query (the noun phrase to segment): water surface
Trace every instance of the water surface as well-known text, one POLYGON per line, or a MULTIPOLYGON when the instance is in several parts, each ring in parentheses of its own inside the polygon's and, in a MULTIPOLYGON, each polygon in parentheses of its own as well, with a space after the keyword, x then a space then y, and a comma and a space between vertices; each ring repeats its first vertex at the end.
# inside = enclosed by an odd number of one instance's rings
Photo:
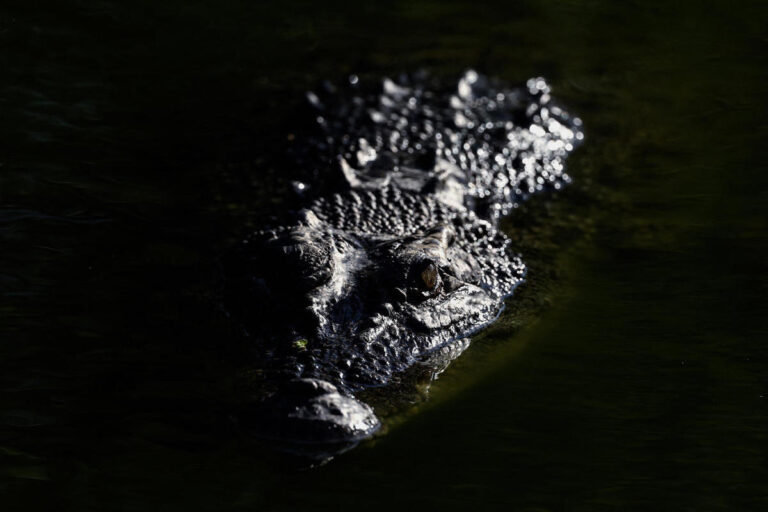
POLYGON ((410 2, 345 4, 178 1, 160 2, 12 2, 0 8, 0 454, 0 503, 8 509, 135 510, 345 510, 349 509, 614 510, 760 510, 768 507, 766 264, 768 16, 761 2, 500 2, 496 3, 410 2), (587 141, 567 162, 574 186, 552 196, 533 199, 506 221, 503 227, 527 260, 530 277, 497 323, 474 338, 471 348, 431 385, 428 399, 388 419, 387 434, 313 471, 303 471, 234 433, 227 416, 233 360, 215 303, 216 257, 246 232, 291 204, 290 181, 295 172, 277 150, 301 121, 297 116, 303 92, 325 78, 340 79, 353 71, 366 80, 420 67, 453 78, 469 66, 514 83, 542 74, 552 83, 556 98, 585 121, 587 141))

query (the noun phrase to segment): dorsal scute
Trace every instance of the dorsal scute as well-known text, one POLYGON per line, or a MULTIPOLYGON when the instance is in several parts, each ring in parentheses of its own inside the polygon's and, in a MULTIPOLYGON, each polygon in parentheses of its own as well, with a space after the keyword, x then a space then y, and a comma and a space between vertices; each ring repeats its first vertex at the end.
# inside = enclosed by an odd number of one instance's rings
POLYGON ((461 184, 461 194, 449 191, 444 197, 452 204, 461 203, 482 217, 495 222, 531 195, 549 189, 559 189, 570 181, 564 165, 566 157, 583 139, 581 121, 553 102, 549 84, 541 77, 532 78, 516 89, 470 70, 463 74, 455 85, 448 87, 424 73, 402 75, 395 80, 385 79, 376 87, 366 88, 358 80, 347 87, 329 89, 311 105, 318 111, 316 135, 309 137, 308 146, 314 148, 313 164, 341 165, 346 183, 353 188, 381 188, 393 183, 402 190, 425 191, 434 181, 449 178, 446 188, 461 184))

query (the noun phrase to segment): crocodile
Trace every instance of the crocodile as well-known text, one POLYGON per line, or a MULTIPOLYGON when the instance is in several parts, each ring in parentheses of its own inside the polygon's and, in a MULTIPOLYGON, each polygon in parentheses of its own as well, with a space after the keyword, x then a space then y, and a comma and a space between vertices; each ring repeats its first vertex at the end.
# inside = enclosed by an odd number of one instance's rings
POLYGON ((454 85, 446 85, 424 73, 405 75, 366 88, 355 75, 341 86, 325 85, 322 90, 306 95, 315 122, 311 132, 298 139, 296 155, 309 179, 295 183, 298 192, 321 191, 281 224, 254 232, 232 250, 226 261, 225 306, 242 325, 267 381, 274 383, 274 392, 241 414, 244 423, 259 436, 293 447, 333 447, 319 452, 334 453, 372 435, 382 424, 372 408, 356 397, 363 390, 390 385, 415 364, 430 358, 444 366, 467 346, 467 337, 497 319, 508 298, 525 277, 526 267, 497 223, 533 193, 559 189, 571 181, 564 167, 566 157, 583 139, 582 123, 552 101, 549 84, 542 78, 529 79, 523 86, 513 88, 469 70, 454 85))

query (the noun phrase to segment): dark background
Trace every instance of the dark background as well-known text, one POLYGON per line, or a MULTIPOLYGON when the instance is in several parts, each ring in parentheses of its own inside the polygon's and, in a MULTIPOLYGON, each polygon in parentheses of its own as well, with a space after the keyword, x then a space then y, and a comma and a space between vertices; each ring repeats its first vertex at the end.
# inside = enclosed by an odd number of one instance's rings
POLYGON ((763 510, 768 508, 768 364, 766 300, 768 13, 764 2, 554 2, 263 2, 129 1, 4 2, 0 10, 0 504, 2 510, 434 510, 763 510), (232 363, 227 333, 215 311, 216 256, 265 218, 294 204, 287 184, 296 171, 281 156, 285 139, 298 125, 303 92, 327 78, 338 81, 353 71, 366 80, 420 68, 453 78, 469 66, 514 83, 540 74, 552 82, 555 97, 585 120, 586 142, 567 162, 575 184, 556 196, 535 198, 503 224, 530 267, 530 276, 498 322, 475 338, 471 349, 432 385, 430 400, 387 420, 387 434, 317 469, 302 471, 230 430, 225 415, 232 363))

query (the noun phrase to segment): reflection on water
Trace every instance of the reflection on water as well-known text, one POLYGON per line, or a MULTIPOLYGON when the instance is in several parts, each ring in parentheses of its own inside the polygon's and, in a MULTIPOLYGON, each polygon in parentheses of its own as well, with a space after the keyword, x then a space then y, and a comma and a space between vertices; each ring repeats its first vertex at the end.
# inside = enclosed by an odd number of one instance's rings
POLYGON ((766 350, 765 345, 765 184, 766 12, 758 3, 744 2, 737 7, 586 2, 529 2, 474 5, 451 1, 342 7, 290 1, 279 6, 167 2, 124 5, 108 2, 3 6, 0 16, 2 46, 0 176, 0 319, 0 495, 4 504, 89 510, 204 509, 335 510, 364 505, 369 508, 432 508, 756 510, 765 507, 766 350), (430 399, 406 417, 392 420, 388 434, 308 474, 233 433, 226 396, 235 384, 226 324, 211 310, 216 256, 242 233, 261 224, 290 196, 294 171, 277 151, 297 122, 291 117, 303 92, 325 77, 376 77, 421 68, 452 77, 470 66, 512 82, 547 75, 559 99, 586 120, 590 141, 568 160, 574 184, 549 201, 530 201, 502 225, 529 263, 531 278, 495 323, 431 386, 430 399))

